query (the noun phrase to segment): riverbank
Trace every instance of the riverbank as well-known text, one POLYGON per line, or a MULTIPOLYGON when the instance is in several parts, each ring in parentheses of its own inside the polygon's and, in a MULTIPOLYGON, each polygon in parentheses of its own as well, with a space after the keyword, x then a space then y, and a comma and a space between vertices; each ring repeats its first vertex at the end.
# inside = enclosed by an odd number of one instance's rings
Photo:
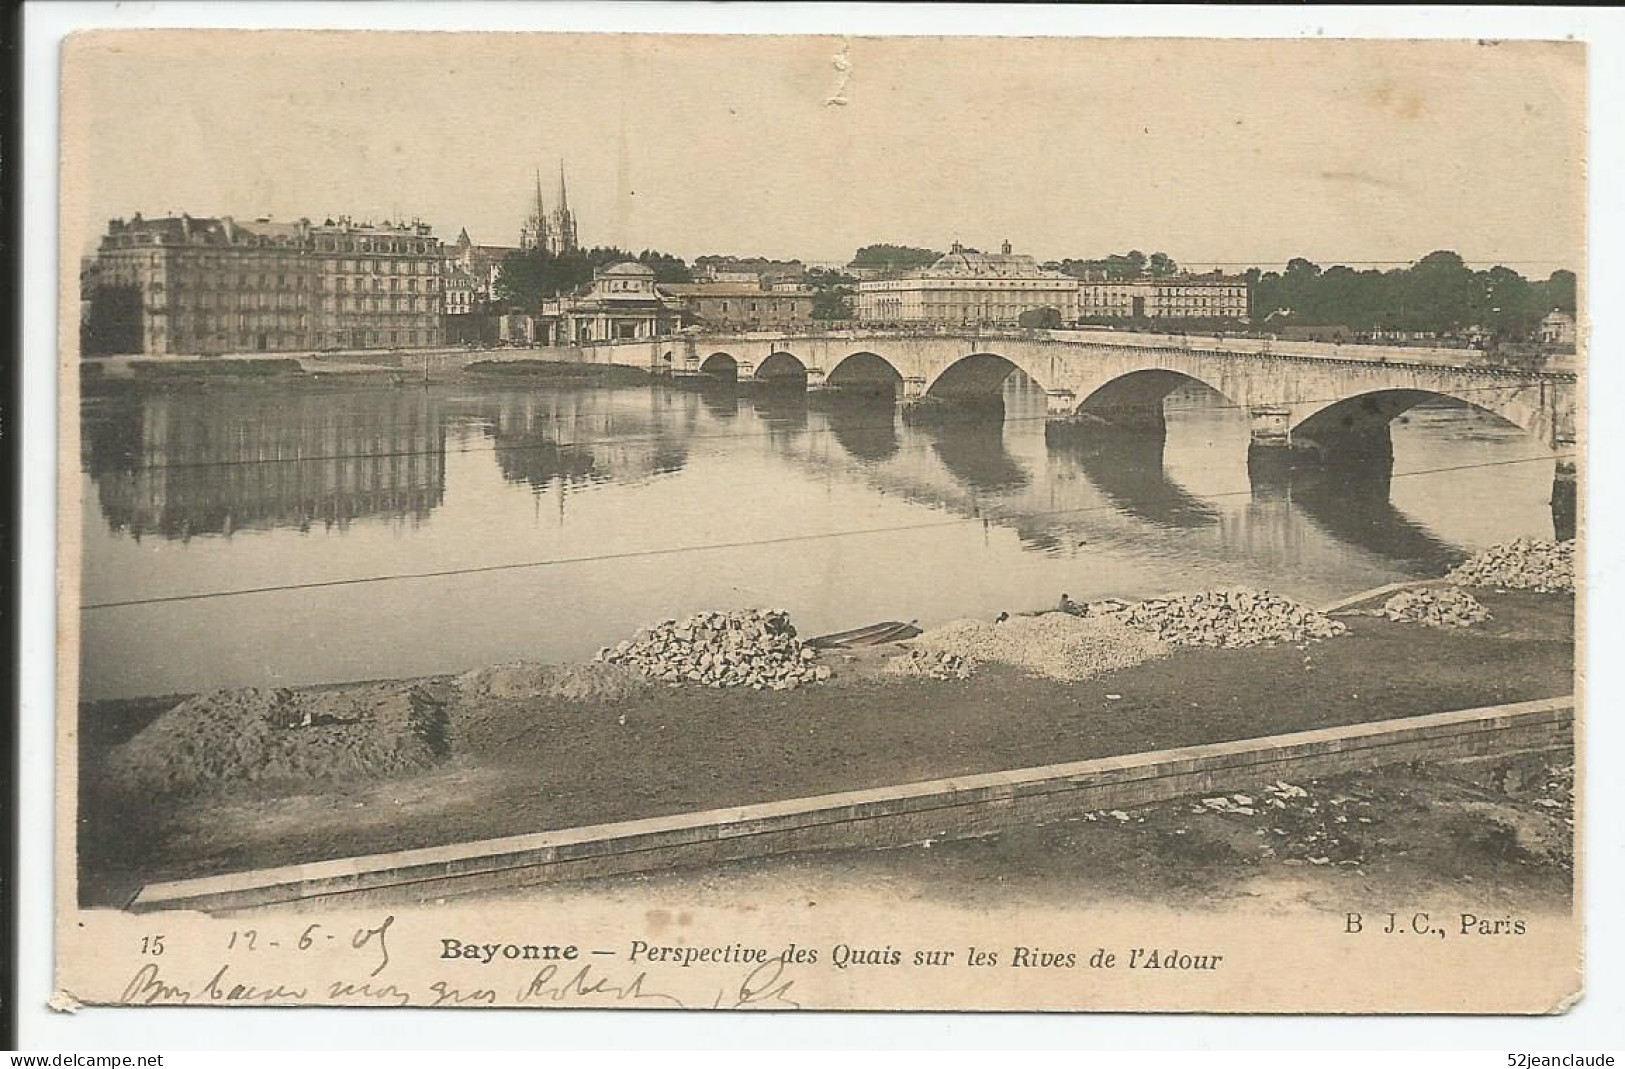
POLYGON ((512 355, 512 351, 482 351, 468 355, 469 363, 425 368, 407 352, 378 352, 362 358, 347 354, 252 358, 112 358, 80 364, 81 393, 89 397, 138 391, 213 388, 333 388, 478 384, 590 385, 601 386, 648 385, 656 380, 644 369, 625 365, 558 362, 512 355))
MULTIPOLYGON (((371 685, 402 725, 430 725, 434 743, 388 752, 371 768, 288 769, 279 777, 255 774, 182 789, 119 790, 113 771, 123 750, 180 699, 90 703, 81 710, 81 894, 90 904, 117 904, 145 882, 781 799, 1560 696, 1573 692, 1573 598, 1565 594, 1475 592, 1493 618, 1471 629, 1447 630, 1358 616, 1346 618, 1348 633, 1327 641, 1233 649, 1186 649, 1082 682, 1062 683, 987 664, 970 680, 893 677, 882 670, 896 648, 828 653, 829 682, 786 691, 656 686, 627 687, 610 700, 558 688, 544 697, 441 678, 371 685)), ((346 715, 341 704, 305 727, 340 732, 346 715)))

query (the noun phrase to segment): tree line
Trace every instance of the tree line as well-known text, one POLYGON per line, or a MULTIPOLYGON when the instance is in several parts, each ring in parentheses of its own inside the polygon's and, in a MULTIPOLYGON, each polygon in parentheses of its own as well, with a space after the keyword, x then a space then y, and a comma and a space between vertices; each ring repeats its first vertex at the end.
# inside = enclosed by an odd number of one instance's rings
MULTIPOLYGON (((1519 340, 1533 335, 1543 317, 1555 309, 1576 312, 1576 276, 1571 270, 1553 271, 1547 279, 1528 279, 1505 265, 1474 271, 1455 252, 1443 250, 1431 253, 1409 267, 1378 270, 1337 265, 1324 269, 1306 258, 1294 258, 1280 272, 1252 268, 1243 273, 1251 292, 1251 319, 1256 323, 1342 326, 1360 332, 1391 331, 1449 334, 1480 327, 1494 340, 1519 340)), ((608 245, 557 255, 544 250, 522 250, 504 260, 497 284, 498 299, 518 307, 535 308, 541 301, 578 291, 590 285, 595 267, 631 259, 654 268, 657 283, 692 282, 694 273, 683 258, 655 250, 631 252, 608 245)), ((1064 258, 1043 265, 1075 277, 1120 280, 1176 276, 1180 265, 1167 253, 1132 250, 1097 258, 1064 258)), ((854 313, 857 278, 843 270, 811 268, 802 276, 813 292, 812 318, 824 320, 850 319, 854 313)), ((848 267, 902 272, 930 265, 944 254, 927 248, 881 243, 859 247, 848 267)), ((759 265, 765 270, 794 269, 800 262, 710 255, 695 259, 695 266, 759 265)))
POLYGON ((654 269, 656 283, 679 283, 692 281, 693 275, 687 263, 679 257, 659 251, 646 249, 636 254, 613 246, 597 246, 559 254, 543 249, 525 249, 510 254, 502 261, 495 288, 498 301, 533 311, 544 299, 552 299, 575 292, 591 284, 594 270, 611 263, 635 261, 654 269))
POLYGON ((1557 270, 1544 280, 1530 280, 1505 265, 1474 271, 1454 251, 1435 251, 1407 268, 1358 270, 1340 265, 1324 269, 1305 258, 1293 258, 1281 272, 1251 269, 1245 273, 1252 291, 1252 320, 1317 325, 1343 325, 1357 331, 1399 331, 1450 334, 1481 327, 1493 340, 1520 340, 1534 334, 1542 318, 1556 309, 1571 313, 1576 311, 1576 276, 1572 271, 1557 270))

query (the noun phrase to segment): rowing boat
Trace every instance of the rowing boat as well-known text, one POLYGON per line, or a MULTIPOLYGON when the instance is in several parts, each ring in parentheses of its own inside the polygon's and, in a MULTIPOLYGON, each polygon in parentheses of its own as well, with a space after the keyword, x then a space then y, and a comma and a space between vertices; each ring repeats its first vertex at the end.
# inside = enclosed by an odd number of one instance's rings
POLYGON ((916 637, 922 632, 913 622, 887 621, 853 629, 819 636, 806 641, 805 645, 817 648, 848 648, 880 645, 916 637))

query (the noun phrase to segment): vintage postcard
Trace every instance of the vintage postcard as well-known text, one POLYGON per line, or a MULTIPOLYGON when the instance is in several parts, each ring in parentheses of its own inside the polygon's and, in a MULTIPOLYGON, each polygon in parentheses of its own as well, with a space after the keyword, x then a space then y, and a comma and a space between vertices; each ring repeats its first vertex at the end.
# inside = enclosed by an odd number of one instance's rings
POLYGON ((1584 765, 1576 632, 1584 524, 1586 46, 1577 42, 189 31, 78 33, 62 47, 58 1000, 63 1004, 1556 1014, 1584 992, 1576 782, 1584 765))

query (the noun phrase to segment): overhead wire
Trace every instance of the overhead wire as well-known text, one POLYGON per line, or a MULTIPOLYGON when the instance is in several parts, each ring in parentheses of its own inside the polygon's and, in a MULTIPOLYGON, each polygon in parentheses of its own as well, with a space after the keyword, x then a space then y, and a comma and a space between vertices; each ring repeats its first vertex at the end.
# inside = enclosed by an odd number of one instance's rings
MULTIPOLYGON (((334 588, 408 580, 429 579, 638 559, 650 559, 687 554, 931 530, 989 521, 991 517, 973 516, 895 525, 682 546, 669 546, 589 555, 342 578, 95 602, 80 605, 81 612, 287 592, 334 588)), ((1392 473, 1390 480, 1573 458, 1572 452, 1545 456, 1489 461, 1392 473)), ((1114 510, 1111 504, 1024 513, 1025 518, 1053 517, 1114 510)), ((1208 499, 1253 495, 1250 489, 1204 495, 1208 499)))

